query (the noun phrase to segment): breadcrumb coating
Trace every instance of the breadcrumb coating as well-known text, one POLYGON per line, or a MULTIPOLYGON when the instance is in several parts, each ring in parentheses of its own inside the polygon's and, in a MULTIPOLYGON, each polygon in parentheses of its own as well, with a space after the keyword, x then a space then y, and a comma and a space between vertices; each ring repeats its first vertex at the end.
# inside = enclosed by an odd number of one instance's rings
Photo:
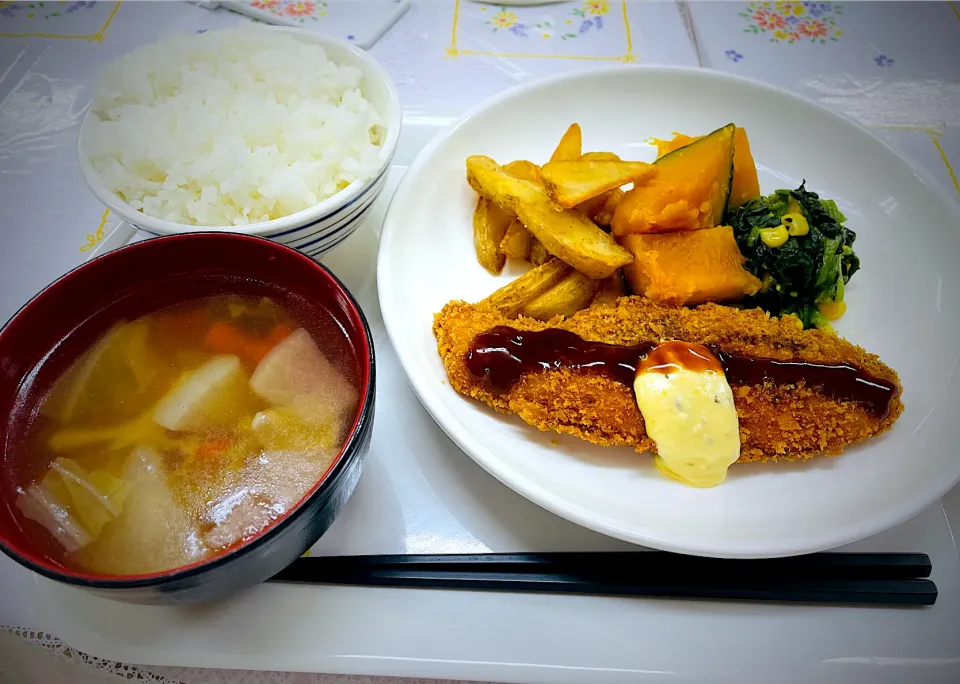
POLYGON ((625 345, 676 340, 707 345, 714 344, 731 353, 781 360, 854 364, 872 375, 894 382, 898 390, 885 417, 877 417, 855 402, 835 400, 803 385, 780 385, 767 381, 761 384, 732 386, 740 426, 741 462, 805 460, 821 454, 838 455, 846 446, 888 430, 902 412, 901 387, 897 373, 865 350, 823 330, 802 330, 794 318, 773 319, 760 309, 744 310, 709 303, 694 309, 664 306, 636 296, 620 298, 615 304, 588 308, 568 318, 558 317, 546 324, 529 318, 507 319, 486 305, 451 301, 435 316, 433 331, 451 384, 457 392, 481 401, 502 413, 512 413, 541 430, 570 434, 599 445, 627 445, 639 452, 655 452, 657 445, 648 437, 632 388, 607 377, 584 370, 553 370, 526 374, 506 392, 493 391, 484 380, 471 375, 464 360, 474 337, 501 324, 526 332, 555 327, 571 331, 588 341, 625 345))

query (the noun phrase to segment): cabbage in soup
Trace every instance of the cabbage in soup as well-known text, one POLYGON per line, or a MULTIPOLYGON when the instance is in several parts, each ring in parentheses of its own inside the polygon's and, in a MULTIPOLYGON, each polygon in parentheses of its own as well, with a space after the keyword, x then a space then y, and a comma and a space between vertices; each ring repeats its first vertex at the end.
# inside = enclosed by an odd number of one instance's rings
POLYGON ((336 333, 317 339, 272 299, 222 295, 180 304, 111 328, 60 377, 39 407, 40 417, 28 432, 26 460, 36 476, 18 484, 16 506, 25 524, 43 527, 64 566, 105 575, 132 575, 166 571, 214 556, 251 538, 295 506, 332 465, 356 416, 358 392, 352 366, 336 333))

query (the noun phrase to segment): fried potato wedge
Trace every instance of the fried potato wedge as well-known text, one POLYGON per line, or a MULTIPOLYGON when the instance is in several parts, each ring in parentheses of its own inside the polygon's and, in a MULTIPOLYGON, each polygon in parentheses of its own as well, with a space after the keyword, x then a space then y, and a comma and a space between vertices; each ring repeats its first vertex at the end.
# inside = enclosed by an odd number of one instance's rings
POLYGON ((597 225, 608 227, 611 225, 615 211, 626 194, 622 189, 618 188, 611 191, 605 195, 606 199, 602 208, 594 217, 594 220, 597 225))
POLYGON ((503 209, 515 212, 519 219, 547 251, 586 275, 598 279, 610 276, 618 269, 632 262, 633 255, 579 211, 556 207, 542 187, 534 183, 513 178, 488 157, 472 156, 467 159, 467 179, 471 186, 482 196, 493 201, 503 209))
POLYGON ((589 307, 614 304, 619 298, 628 295, 625 281, 622 274, 619 272, 600 282, 599 288, 593 298, 590 302, 589 307))
POLYGON ((608 227, 612 219, 616 207, 625 195, 624 190, 616 188, 579 204, 576 208, 581 211, 597 225, 603 227, 608 227))
POLYGON ((614 153, 603 151, 596 151, 594 152, 588 152, 581 155, 580 160, 583 161, 621 161, 620 157, 614 153))
POLYGON ((482 303, 487 303, 497 310, 503 315, 509 317, 516 316, 527 304, 546 292, 573 270, 568 265, 558 259, 553 258, 540 266, 534 268, 488 296, 482 303))
POLYGON ((506 257, 523 260, 528 260, 530 256, 531 246, 533 239, 531 235, 519 220, 514 218, 508 227, 500 244, 501 251, 506 257))
POLYGON ((612 220, 617 207, 624 197, 625 193, 622 189, 616 188, 597 197, 577 205, 577 209, 581 211, 597 225, 605 229, 609 229, 612 220))
POLYGON ((570 208, 626 184, 635 183, 656 174, 658 169, 653 165, 642 162, 616 161, 551 161, 541 169, 545 186, 553 198, 563 207, 570 208))
POLYGON ((564 134, 552 155, 550 161, 571 161, 580 159, 582 152, 582 134, 581 129, 578 123, 573 123, 564 134))
MULTIPOLYGON (((515 219, 515 222, 508 226, 508 232, 504 237, 501 247, 507 257, 529 260, 534 266, 541 265, 551 256, 529 232, 519 219, 515 219)), ((542 185, 541 167, 527 160, 516 160, 503 165, 503 171, 515 178, 542 185)))
POLYGON ((609 235, 576 210, 559 211, 546 202, 519 205, 518 216, 549 253, 561 259, 589 277, 601 279, 632 262, 633 256, 609 235))
POLYGON ((478 200, 473 219, 475 253, 480 264, 491 273, 495 275, 500 273, 506 261, 506 257, 501 248, 501 243, 509 226, 515 219, 512 214, 506 212, 489 199, 481 197, 478 200))
POLYGON ((504 171, 515 178, 540 183, 542 178, 541 173, 541 167, 527 160, 517 160, 508 163, 503 166, 504 171))
POLYGON ((539 202, 548 197, 543 187, 534 182, 519 179, 505 172, 494 160, 484 156, 469 156, 466 161, 466 173, 468 183, 479 195, 493 201, 504 210, 516 213, 516 206, 523 203, 539 202))
POLYGON ((544 321, 548 321, 556 316, 569 316, 587 307, 601 286, 601 281, 592 279, 577 271, 572 271, 551 288, 528 303, 520 311, 520 315, 544 321))
POLYGON ((546 250, 541 242, 533 238, 529 257, 530 263, 535 266, 539 266, 549 260, 551 257, 550 253, 546 250))

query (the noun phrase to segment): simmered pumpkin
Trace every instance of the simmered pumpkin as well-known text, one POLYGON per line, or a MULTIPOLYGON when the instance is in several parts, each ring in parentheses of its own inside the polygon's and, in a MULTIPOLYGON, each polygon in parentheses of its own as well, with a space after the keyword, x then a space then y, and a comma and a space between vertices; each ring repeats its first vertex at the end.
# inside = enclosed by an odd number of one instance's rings
MULTIPOLYGON (((750 200, 760 197, 760 191, 757 171, 745 129, 737 127, 735 132, 734 143, 734 168, 733 179, 727 208, 735 208, 750 200)), ((661 140, 657 139, 653 141, 658 150, 658 158, 700 139, 700 137, 692 137, 676 132, 674 138, 670 140, 661 140)))
POLYGON ((728 202, 728 208, 735 208, 750 200, 760 197, 760 190, 757 170, 745 129, 738 127, 735 133, 734 169, 732 185, 728 202))
POLYGON ((617 208, 611 225, 614 233, 618 235, 696 230, 713 227, 719 224, 726 206, 732 182, 735 126, 730 124, 698 140, 665 155, 656 161, 657 175, 637 185, 628 192, 617 208))
POLYGON ((756 293, 761 288, 761 281, 743 268, 744 258, 739 250, 731 226, 720 226, 703 230, 655 234, 633 234, 625 236, 620 243, 634 254, 634 261, 623 269, 632 292, 662 302, 675 305, 698 304, 710 301, 734 301, 756 293))
POLYGON ((675 132, 673 138, 669 140, 655 139, 651 140, 657 148, 657 158, 659 159, 667 154, 698 140, 703 136, 696 136, 692 137, 684 134, 675 132))

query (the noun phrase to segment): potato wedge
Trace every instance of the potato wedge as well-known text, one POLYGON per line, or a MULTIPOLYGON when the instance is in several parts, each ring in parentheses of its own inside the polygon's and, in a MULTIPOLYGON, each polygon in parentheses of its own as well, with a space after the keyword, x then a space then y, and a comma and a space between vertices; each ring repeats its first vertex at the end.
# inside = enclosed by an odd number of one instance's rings
POLYGON ((563 207, 571 208, 583 202, 626 184, 640 181, 657 173, 656 166, 642 162, 606 161, 576 161, 551 161, 541 169, 545 186, 552 197, 563 207))
POLYGON ((541 180, 541 167, 527 160, 518 160, 507 163, 503 167, 504 171, 515 178, 539 183, 541 180))
POLYGON ((522 308, 552 287, 571 272, 571 268, 559 259, 551 259, 540 266, 536 267, 494 292, 481 302, 489 304, 503 315, 509 317, 517 315, 522 308))
POLYGON ((467 159, 467 178, 472 187, 482 196, 492 200, 503 209, 514 211, 530 233, 540 241, 546 250, 588 276, 599 279, 611 275, 618 269, 632 262, 633 256, 579 211, 555 207, 543 188, 532 182, 516 179, 507 174, 491 159, 474 155, 467 159))
POLYGON ((534 182, 519 179, 505 172, 494 160, 484 156, 471 156, 466 159, 467 181, 478 194, 493 201, 502 209, 516 213, 516 205, 522 202, 537 202, 548 197, 542 186, 534 182))
POLYGON ((606 199, 600 211, 596 213, 593 217, 595 223, 600 226, 609 227, 612 222, 614 213, 626 194, 622 189, 617 188, 604 195, 606 199))
POLYGON ((622 274, 619 272, 601 281, 599 288, 593 298, 590 302, 589 307, 614 304, 619 298, 628 295, 625 281, 622 274))
POLYGON ((614 189, 602 194, 577 205, 576 209, 582 212, 591 220, 598 225, 603 226, 608 226, 616 205, 625 193, 619 188, 614 189), (612 208, 608 208, 608 202, 612 202, 612 208))
POLYGON ((531 246, 529 258, 531 265, 538 266, 549 260, 551 256, 540 241, 533 238, 531 242, 531 246))
POLYGON ((596 151, 594 152, 588 152, 581 155, 580 160, 583 161, 621 161, 620 157, 614 153, 602 151, 596 151))
POLYGON ((556 316, 569 316, 587 307, 600 287, 601 281, 592 279, 577 271, 572 271, 551 288, 528 303, 520 311, 520 315, 544 321, 548 321, 556 316))
POLYGON ((579 271, 593 278, 605 278, 634 259, 628 251, 616 243, 613 238, 587 219, 583 214, 574 210, 558 211, 546 201, 541 203, 519 205, 518 216, 549 253, 561 259, 579 271))
POLYGON ((519 220, 515 218, 509 225, 501 242, 500 247, 502 252, 506 257, 515 259, 528 260, 530 255, 531 245, 533 239, 531 235, 519 220))
MULTIPOLYGON (((501 249, 507 257, 525 260, 530 260, 531 247, 536 241, 519 220, 515 216, 515 212, 509 212, 514 220, 510 225, 501 243, 501 249)), ((515 178, 541 184, 542 180, 540 166, 527 160, 515 160, 504 165, 503 169, 506 173, 515 178)), ((539 265, 546 261, 546 257, 534 263, 534 265, 539 265)))
POLYGON ((481 197, 478 200, 473 219, 475 253, 480 264, 495 276, 500 273, 506 261, 506 257, 501 248, 501 243, 508 227, 515 219, 513 215, 503 210, 489 199, 481 197))
POLYGON ((571 161, 580 159, 582 152, 582 134, 581 129, 578 123, 573 123, 564 134, 552 155, 550 161, 571 161))

